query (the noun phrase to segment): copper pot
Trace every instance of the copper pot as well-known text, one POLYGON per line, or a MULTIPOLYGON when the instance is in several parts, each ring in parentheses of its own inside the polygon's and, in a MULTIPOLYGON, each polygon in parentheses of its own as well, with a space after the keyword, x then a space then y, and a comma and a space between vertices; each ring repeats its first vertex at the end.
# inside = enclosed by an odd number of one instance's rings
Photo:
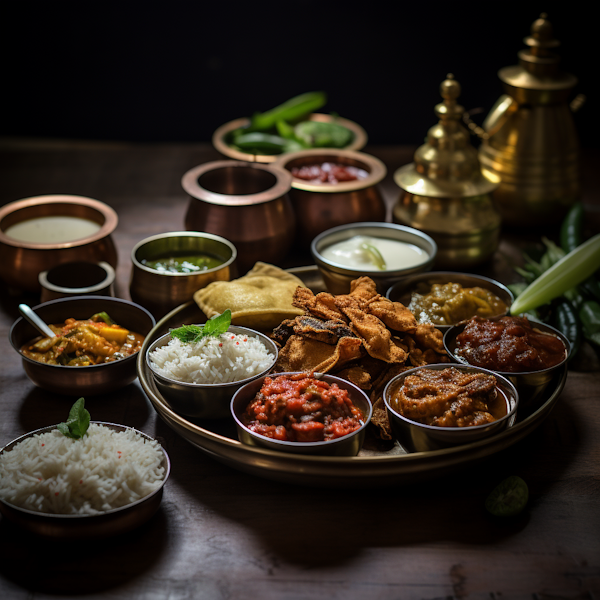
POLYGON ((182 178, 182 187, 191 196, 185 219, 186 230, 212 233, 226 238, 236 246, 238 253, 238 271, 243 274, 258 261, 281 264, 294 242, 295 218, 289 195, 292 177, 290 173, 278 166, 229 160, 205 163, 188 171, 182 178))
POLYGON ((40 291, 39 274, 59 264, 76 261, 86 261, 93 262, 106 261, 115 269, 117 265, 117 251, 111 235, 117 226, 118 218, 114 210, 100 201, 84 197, 69 195, 49 195, 29 198, 13 202, 0 208, 0 276, 8 285, 17 289, 36 292, 40 291), (71 216, 90 220, 100 225, 100 229, 94 233, 83 238, 72 241, 56 243, 42 243, 21 241, 6 235, 5 231, 11 226, 30 219, 50 216, 71 216))
POLYGON ((290 195, 297 219, 297 241, 307 248, 317 235, 334 227, 351 223, 386 221, 386 207, 381 193, 377 186, 388 172, 384 163, 375 157, 364 153, 349 150, 329 149, 309 149, 283 155, 275 164, 282 167, 288 171, 305 166, 320 165, 327 162, 341 165, 345 167, 354 167, 368 173, 365 177, 354 180, 334 183, 315 183, 293 177, 290 195))

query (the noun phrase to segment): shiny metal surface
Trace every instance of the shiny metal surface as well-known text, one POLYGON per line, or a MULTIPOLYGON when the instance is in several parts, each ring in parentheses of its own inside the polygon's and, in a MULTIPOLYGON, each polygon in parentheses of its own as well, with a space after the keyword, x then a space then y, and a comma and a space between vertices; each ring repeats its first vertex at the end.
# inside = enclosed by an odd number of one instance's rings
POLYGON ((159 318, 175 307, 192 299, 194 292, 214 281, 228 281, 236 275, 237 249, 229 240, 213 234, 201 232, 169 232, 145 238, 135 245, 131 254, 132 267, 129 292, 133 301, 143 306, 159 318), (195 253, 205 253, 221 259, 223 263, 215 268, 195 273, 180 273, 160 272, 144 265, 141 261, 195 253))
POLYGON ((114 296, 115 271, 112 266, 103 261, 97 263, 78 261, 77 262, 63 263, 39 274, 38 278, 42 289, 41 294, 41 301, 44 302, 55 299, 72 296, 91 295, 99 295, 114 296))
MULTIPOLYGON (((218 128, 214 133, 212 139, 213 146, 222 154, 226 157, 237 160, 264 163, 271 163, 276 161, 280 155, 254 155, 243 152, 231 147, 226 141, 230 133, 239 128, 248 126, 251 120, 247 118, 240 118, 226 123, 218 128)), ((353 132, 354 136, 353 142, 346 147, 345 150, 360 150, 367 144, 367 133, 361 126, 354 122, 343 118, 321 113, 314 113, 309 116, 307 120, 322 122, 334 122, 345 127, 353 132)))
POLYGON ((532 24, 531 35, 524 40, 528 48, 519 52, 519 64, 501 69, 498 74, 505 91, 491 110, 482 127, 487 133, 479 149, 479 156, 485 175, 499 177, 501 184, 492 194, 504 222, 518 226, 538 226, 559 222, 581 194, 580 167, 580 149, 572 112, 582 104, 578 101, 573 108, 569 104, 569 97, 578 78, 559 70, 559 56, 554 52, 559 43, 553 36, 552 25, 544 14, 532 24))
POLYGON ((233 395, 241 388, 255 379, 261 378, 273 368, 278 356, 278 349, 275 343, 267 336, 257 331, 243 327, 235 326, 230 326, 228 332, 235 334, 246 335, 257 339, 275 356, 268 368, 252 377, 240 381, 223 384, 198 384, 179 382, 159 374, 154 367, 150 355, 155 349, 168 344, 171 338, 170 334, 165 334, 149 346, 146 353, 146 364, 152 373, 157 388, 168 403, 177 413, 187 417, 202 419, 210 419, 231 418, 230 402, 233 395))
MULTIPOLYGON (((571 348, 570 342, 561 332, 547 324, 529 319, 531 325, 540 331, 557 337, 564 343, 566 350, 564 360, 556 366, 546 369, 535 371, 515 373, 511 372, 495 372, 509 380, 514 384, 519 394, 521 406, 534 406, 545 398, 546 389, 554 379, 555 374, 565 368, 571 348)), ((456 337, 466 328, 464 323, 449 328, 444 335, 444 347, 454 361, 461 364, 467 364, 466 360, 455 353, 456 347, 456 337)))
POLYGON ((289 196, 292 178, 290 173, 278 166, 229 160, 205 163, 187 172, 182 179, 182 187, 191 196, 185 218, 185 226, 187 230, 206 232, 225 237, 236 246, 238 253, 238 270, 242 275, 258 261, 276 264, 281 264, 294 242, 295 226, 295 216, 289 196))
MULTIPOLYGON (((450 282, 460 284, 463 288, 478 287, 491 291, 503 301, 507 306, 507 311, 514 301, 514 297, 508 288, 499 282, 483 276, 465 273, 445 271, 432 271, 430 272, 408 276, 402 279, 390 287, 385 294, 387 298, 395 302, 400 302, 406 306, 410 304, 412 293, 418 289, 422 285, 446 284, 450 282)), ((436 325, 436 328, 445 331, 450 328, 450 325, 436 325)))
POLYGON ((117 265, 117 250, 111 235, 117 227, 118 219, 116 212, 106 204, 90 198, 70 195, 49 195, 28 198, 10 203, 0 208, 0 276, 8 285, 17 289, 36 292, 40 291, 39 273, 47 270, 58 264, 81 260, 93 262, 106 261, 115 269, 117 265), (54 216, 58 215, 79 217, 91 220, 101 225, 99 231, 88 237, 69 242, 49 244, 42 244, 19 241, 5 235, 4 231, 10 226, 32 218, 54 216))
MULTIPOLYGON (((164 486, 170 474, 170 459, 161 445, 163 456, 161 465, 165 471, 164 480, 159 488, 143 498, 121 508, 115 509, 96 515, 66 515, 42 513, 21 508, 0 499, 0 513, 6 518, 31 533, 50 538, 73 541, 91 541, 121 534, 134 529, 149 520, 159 508, 162 498, 164 486)), ((54 430, 57 426, 53 425, 31 432, 12 441, 0 450, 0 455, 13 449, 15 445, 32 436, 54 430)), ((116 431, 126 431, 133 428, 121 425, 92 421, 116 431)), ((134 429, 138 434, 150 441, 154 439, 144 433, 134 429)))
MULTIPOLYGON (((230 413, 236 424, 238 439, 246 445, 265 448, 286 453, 319 456, 356 456, 362 447, 364 441, 366 428, 370 421, 372 414, 372 405, 366 394, 356 386, 346 380, 327 374, 315 374, 317 378, 330 384, 334 383, 347 391, 354 405, 361 410, 364 416, 364 421, 361 427, 350 434, 333 440, 314 442, 296 442, 271 439, 253 432, 243 425, 241 418, 249 402, 253 400, 263 384, 265 377, 261 377, 245 385, 235 392, 230 404, 230 413)), ((277 373, 273 378, 294 373, 277 373)))
POLYGON ((366 223, 341 225, 318 235, 311 243, 311 254, 319 269, 328 291, 334 294, 346 294, 350 292, 350 285, 352 281, 363 275, 367 275, 375 281, 379 293, 384 294, 390 286, 403 277, 431 269, 436 258, 437 250, 436 244, 432 238, 418 230, 399 225, 387 223, 366 223), (401 270, 375 271, 366 272, 352 269, 335 264, 323 257, 320 251, 332 244, 357 235, 363 235, 391 239, 416 245, 428 254, 429 258, 421 264, 401 270))
POLYGON ((488 370, 461 364, 432 364, 405 371, 391 380, 385 388, 383 397, 392 430, 402 446, 409 452, 427 452, 467 444, 493 436, 514 425, 519 402, 519 398, 516 388, 508 379, 488 370), (415 374, 423 369, 438 370, 443 370, 450 367, 469 373, 482 373, 495 376, 498 388, 505 394, 508 405, 506 416, 484 425, 464 427, 441 427, 428 425, 416 422, 403 416, 393 408, 391 402, 394 396, 403 385, 406 377, 415 374))
POLYGON ((50 328, 28 305, 21 303, 18 308, 23 317, 43 336, 52 338, 56 335, 50 328))
POLYGON ((295 168, 329 162, 358 168, 367 172, 368 176, 363 179, 334 183, 316 184, 295 178, 292 181, 290 195, 297 219, 297 242, 308 246, 313 238, 324 231, 343 224, 359 222, 385 221, 386 207, 378 185, 386 175, 387 170, 383 162, 373 156, 355 151, 331 149, 311 149, 282 155, 275 164, 291 172, 295 168))
MULTIPOLYGON (((216 429, 215 422, 189 420, 173 411, 158 390, 141 352, 138 357, 138 370, 140 382, 151 403, 163 421, 181 437, 206 454, 231 467, 253 475, 285 483, 334 488, 361 488, 386 487, 429 480, 463 469, 513 445, 534 431, 555 406, 566 383, 567 367, 555 373, 538 406, 531 410, 520 411, 513 427, 488 438, 448 449, 408 454, 398 446, 387 452, 367 452, 363 449, 357 457, 325 457, 290 454, 245 445, 238 441, 233 422, 230 428, 216 429)), ((186 303, 165 316, 146 340, 145 347, 173 327, 186 323, 201 323, 205 318, 195 303, 186 303)), ((317 291, 325 285, 315 266, 291 270, 317 291)))
MULTIPOLYGON (((40 363, 22 355, 23 368, 31 381, 37 386, 52 392, 70 397, 91 396, 110 392, 125 386, 134 381, 137 376, 135 355, 111 362, 94 365, 73 367, 40 363)), ((99 296, 82 296, 54 300, 33 307, 34 311, 47 323, 62 323, 68 318, 87 319, 96 313, 104 311, 118 324, 142 335, 147 335, 154 327, 155 321, 152 315, 142 307, 131 302, 118 298, 99 296)), ((19 354, 22 346, 40 335, 22 316, 13 323, 9 335, 10 343, 19 354)))

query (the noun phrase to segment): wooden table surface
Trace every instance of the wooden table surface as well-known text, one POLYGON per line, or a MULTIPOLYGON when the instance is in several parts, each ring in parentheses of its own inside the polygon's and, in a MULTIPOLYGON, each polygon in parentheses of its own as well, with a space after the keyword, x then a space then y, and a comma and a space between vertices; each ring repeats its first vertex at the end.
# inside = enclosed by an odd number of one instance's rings
MULTIPOLYGON (((72 544, 47 541, 24 533, 0 517, 0 598, 15 599, 75 597, 122 599, 260 598, 421 599, 447 598, 492 599, 594 599, 600 595, 600 382, 598 354, 587 344, 568 374, 566 386, 554 410, 528 438, 460 474, 421 483, 371 490, 331 490, 287 485, 247 475, 220 464, 178 436, 160 420, 137 382, 114 394, 92 398, 86 403, 93 419, 130 425, 159 439, 171 457, 172 469, 159 512, 140 529, 108 541, 72 544), (517 518, 497 521, 486 513, 483 501, 496 484, 509 475, 519 475, 529 484, 530 498, 527 509, 517 518)), ((128 298, 131 249, 138 240, 162 232, 181 229, 188 200, 179 183, 183 173, 195 165, 220 158, 208 144, 142 145, 56 141, 0 140, 0 205, 29 196, 52 193, 76 194, 96 198, 114 207, 120 218, 114 237, 119 253, 117 296, 128 298)), ((36 304, 39 297, 10 290, 3 283, 0 298, 0 447, 24 433, 65 419, 72 400, 37 389, 27 378, 7 338, 20 301, 36 304)), ((525 244, 557 232, 503 232, 501 246, 492 260, 478 271, 508 283, 517 279, 511 266, 525 244)), ((391 176, 396 168, 412 160, 413 148, 372 147, 366 150, 384 160, 390 172, 381 186, 389 209, 399 194, 391 176)), ((597 155, 585 154, 585 202, 591 234, 600 231, 600 208, 594 171, 597 155)), ((311 263, 308 256, 295 262, 311 263)))

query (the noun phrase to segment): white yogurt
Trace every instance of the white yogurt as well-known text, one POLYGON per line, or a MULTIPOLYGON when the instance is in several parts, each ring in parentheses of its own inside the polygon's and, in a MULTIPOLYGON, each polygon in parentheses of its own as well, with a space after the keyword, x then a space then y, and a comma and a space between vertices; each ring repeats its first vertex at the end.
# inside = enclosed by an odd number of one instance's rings
POLYGON ((100 230, 101 225, 91 220, 72 216, 44 216, 26 220, 15 224, 9 227, 4 231, 5 235, 19 241, 33 243, 48 244, 69 242, 85 238, 94 234, 100 230))
POLYGON ((326 259, 335 264, 357 270, 374 272, 383 270, 392 271, 414 267, 424 263, 429 259, 429 254, 421 248, 413 244, 391 239, 366 236, 355 236, 343 241, 335 243, 321 250, 320 254, 326 259), (370 249, 374 247, 383 259, 384 265, 380 264, 379 256, 370 249))

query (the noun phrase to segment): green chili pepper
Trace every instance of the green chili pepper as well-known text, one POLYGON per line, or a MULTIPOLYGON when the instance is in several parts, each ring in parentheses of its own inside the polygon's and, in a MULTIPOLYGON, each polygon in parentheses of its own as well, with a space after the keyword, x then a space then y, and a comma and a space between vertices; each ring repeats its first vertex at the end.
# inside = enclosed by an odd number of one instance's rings
POLYGON ((282 138, 289 139, 295 139, 294 129, 287 121, 283 120, 278 120, 276 123, 277 132, 282 138))
POLYGON ((584 302, 579 312, 579 316, 581 320, 583 328, 583 333, 587 340, 600 347, 600 305, 597 301, 589 300, 584 302))
POLYGON ((260 132, 250 132, 238 136, 235 140, 235 145, 242 151, 252 154, 279 154, 283 152, 286 146, 287 140, 279 136, 260 132))
POLYGON ((561 225, 560 236, 560 243, 562 248, 566 253, 570 252, 580 245, 582 241, 583 219, 584 214, 583 209, 583 204, 580 202, 576 202, 571 208, 561 225))
POLYGON ((276 125, 277 121, 293 121, 298 119, 311 113, 325 105, 327 101, 327 95, 323 92, 310 92, 296 96, 272 109, 262 113, 257 113, 251 118, 251 122, 247 131, 264 131, 268 130, 276 125))
POLYGON ((114 322, 110 317, 105 311, 103 311, 93 315, 91 318, 92 321, 97 322, 103 321, 104 322, 109 325, 114 324, 114 322))
POLYGON ((552 311, 551 324, 562 333, 570 341, 571 349, 569 356, 569 362, 575 356, 579 348, 581 341, 581 326, 577 312, 571 303, 566 298, 560 298, 553 302, 552 311))

